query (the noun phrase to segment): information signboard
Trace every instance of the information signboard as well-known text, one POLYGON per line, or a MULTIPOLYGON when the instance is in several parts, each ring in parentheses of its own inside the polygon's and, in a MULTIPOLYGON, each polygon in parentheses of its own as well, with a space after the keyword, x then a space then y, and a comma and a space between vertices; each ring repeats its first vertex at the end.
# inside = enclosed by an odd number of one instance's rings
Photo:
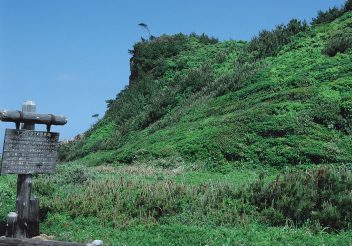
POLYGON ((6 129, 2 157, 2 161, 1 174, 33 174, 40 173, 54 173, 57 160, 57 154, 59 133, 51 132, 24 130, 6 129))

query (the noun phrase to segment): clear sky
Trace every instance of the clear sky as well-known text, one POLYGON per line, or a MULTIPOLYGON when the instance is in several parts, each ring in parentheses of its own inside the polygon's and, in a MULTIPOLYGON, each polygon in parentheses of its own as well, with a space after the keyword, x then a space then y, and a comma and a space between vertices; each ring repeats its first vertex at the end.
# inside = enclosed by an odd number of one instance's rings
MULTIPOLYGON (((320 11, 336 5, 341 6, 345 0, 243 0, 177 0, 172 1, 164 0, 147 1, 87 0, 0 0, 0 109, 8 109, 19 110, 26 99, 34 100, 37 104, 37 112, 66 115, 70 121, 63 127, 53 127, 52 131, 60 131, 61 139, 69 139, 86 130, 94 123, 93 114, 97 113, 102 117, 106 109, 105 100, 115 98, 116 94, 128 84, 130 56, 127 51, 143 36, 147 37, 145 30, 137 25, 141 22, 147 23, 153 35, 197 32, 198 34, 205 33, 223 40, 230 39, 249 40, 262 29, 272 29, 276 24, 286 23, 292 18, 311 20, 320 11)), ((5 128, 13 128, 14 124, 0 122, 0 148, 5 128)), ((45 127, 36 127, 40 130, 45 127)))

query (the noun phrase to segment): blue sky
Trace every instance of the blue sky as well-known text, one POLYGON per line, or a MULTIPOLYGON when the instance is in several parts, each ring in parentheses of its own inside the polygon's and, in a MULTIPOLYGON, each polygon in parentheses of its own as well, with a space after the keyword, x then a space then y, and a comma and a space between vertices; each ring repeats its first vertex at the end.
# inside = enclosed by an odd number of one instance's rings
MULTIPOLYGON (((53 131, 61 132, 61 139, 69 139, 86 130, 94 123, 93 114, 98 113, 103 117, 106 107, 105 100, 115 98, 116 94, 128 84, 130 56, 127 51, 143 36, 147 37, 145 31, 137 24, 141 22, 147 23, 153 35, 195 32, 199 34, 204 33, 222 40, 231 39, 249 40, 262 29, 272 29, 276 24, 286 23, 292 18, 311 20, 320 11, 336 5, 341 6, 345 0, 297 0, 293 1, 275 0, 248 0, 244 1, 228 0, 204 1, 198 0, 157 1, 67 0, 0 0, 0 109, 10 109, 19 110, 26 99, 34 100, 37 104, 37 112, 66 115, 70 121, 65 127, 53 127, 53 131)), ((2 141, 5 128, 13 128, 14 124, 0 122, 0 143, 2 141)), ((45 127, 37 127, 39 131, 45 127)))

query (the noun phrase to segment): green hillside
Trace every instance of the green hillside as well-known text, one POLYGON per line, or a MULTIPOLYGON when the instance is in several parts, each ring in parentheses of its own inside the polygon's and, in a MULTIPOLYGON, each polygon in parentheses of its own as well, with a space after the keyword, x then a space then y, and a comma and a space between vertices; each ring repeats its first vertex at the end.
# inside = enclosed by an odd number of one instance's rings
POLYGON ((86 133, 85 137, 62 148, 62 159, 67 161, 78 158, 97 152, 105 151, 103 162, 130 164, 137 161, 153 160, 178 156, 188 162, 200 161, 210 168, 217 167, 240 165, 247 163, 278 166, 303 164, 346 163, 352 160, 352 142, 351 138, 352 114, 352 63, 351 48, 330 55, 328 50, 344 41, 351 45, 352 27, 351 14, 348 13, 331 23, 309 27, 304 23, 294 20, 285 26, 279 26, 271 32, 264 31, 255 39, 248 43, 233 41, 220 42, 207 36, 185 35, 163 36, 135 44, 132 51, 130 85, 117 95, 116 99, 108 101, 108 109, 104 118, 86 133))
MULTIPOLYGON (((41 232, 61 240, 84 242, 100 239, 107 245, 352 245, 352 1, 348 0, 343 7, 320 12, 310 25, 295 19, 270 31, 264 30, 250 41, 221 41, 206 35, 165 35, 140 40, 131 51, 131 72, 129 85, 113 99, 107 101, 107 113, 92 128, 75 140, 61 145, 60 152, 61 163, 55 175, 39 175, 34 178, 34 191, 40 198, 41 232)), ((9 175, 0 177, 0 189, 7 192, 0 193, 0 235, 7 213, 15 209, 16 177, 9 175)))

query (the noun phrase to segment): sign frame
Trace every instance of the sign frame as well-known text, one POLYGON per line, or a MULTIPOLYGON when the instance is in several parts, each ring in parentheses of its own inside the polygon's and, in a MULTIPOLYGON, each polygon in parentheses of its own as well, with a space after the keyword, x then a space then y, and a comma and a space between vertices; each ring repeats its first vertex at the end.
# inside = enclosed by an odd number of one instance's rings
POLYGON ((1 170, 1 174, 50 174, 54 173, 58 157, 59 133, 53 132, 13 129, 6 129, 3 148, 1 170))

